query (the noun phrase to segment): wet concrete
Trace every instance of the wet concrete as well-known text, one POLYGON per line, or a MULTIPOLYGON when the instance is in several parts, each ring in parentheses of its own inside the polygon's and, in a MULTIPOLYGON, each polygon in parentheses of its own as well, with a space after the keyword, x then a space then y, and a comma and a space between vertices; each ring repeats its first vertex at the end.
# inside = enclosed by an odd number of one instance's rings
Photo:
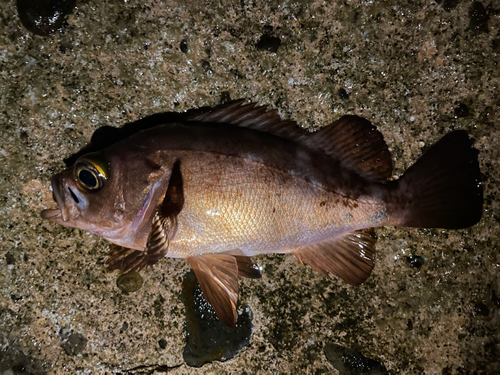
POLYGON ((32 35, 19 21, 15 1, 0 0, 0 274, 0 370, 12 373, 206 373, 332 373, 343 370, 329 350, 338 346, 362 355, 390 373, 455 374, 459 373, 499 373, 500 221, 498 196, 500 151, 499 100, 500 6, 497 1, 470 2, 466 1, 215 1, 193 2, 170 1, 78 2, 64 25, 48 37, 32 35), (189 268, 183 260, 165 259, 152 269, 141 272, 143 286, 133 293, 123 294, 116 284, 117 275, 105 272, 106 241, 84 232, 63 228, 39 219, 40 209, 53 207, 49 178, 64 167, 63 160, 85 146, 99 126, 119 126, 158 113, 215 105, 230 99, 243 98, 274 107, 306 128, 315 129, 347 113, 365 116, 380 128, 393 154, 397 177, 434 142, 452 129, 468 130, 478 150, 485 192, 484 216, 479 224, 467 230, 377 229, 378 262, 371 277, 360 287, 349 287, 337 279, 327 280, 289 256, 259 256, 264 271, 262 280, 241 280, 241 304, 248 304, 254 316, 250 344, 226 362, 213 361, 195 369, 184 362, 186 312, 182 299, 182 281, 189 268))

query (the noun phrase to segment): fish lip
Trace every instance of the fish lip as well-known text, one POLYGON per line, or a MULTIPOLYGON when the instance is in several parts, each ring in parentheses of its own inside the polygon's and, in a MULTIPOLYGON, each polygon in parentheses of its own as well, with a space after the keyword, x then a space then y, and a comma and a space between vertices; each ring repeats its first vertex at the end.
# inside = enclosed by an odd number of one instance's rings
POLYGON ((64 183, 63 172, 52 177, 51 181, 53 192, 53 196, 57 204, 63 221, 67 222, 69 218, 68 212, 65 208, 65 204, 64 193, 62 193, 64 190, 64 183))
POLYGON ((57 220, 57 219, 62 217, 61 211, 58 207, 57 209, 46 209, 41 211, 41 216, 43 219, 47 219, 53 221, 57 220))
POLYGON ((51 184, 53 193, 53 197, 58 206, 56 209, 46 209, 41 212, 41 217, 45 219, 63 224, 79 216, 80 212, 76 204, 72 202, 72 199, 67 199, 70 195, 68 183, 72 182, 71 175, 71 171, 67 170, 63 172, 55 175, 51 178, 51 184))

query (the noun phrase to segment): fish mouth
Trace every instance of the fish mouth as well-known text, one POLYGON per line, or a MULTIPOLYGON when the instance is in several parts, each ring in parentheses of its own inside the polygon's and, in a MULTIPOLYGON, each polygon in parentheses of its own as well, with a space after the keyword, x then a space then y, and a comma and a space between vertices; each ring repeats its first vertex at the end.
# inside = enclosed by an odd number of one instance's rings
POLYGON ((59 208, 51 209, 46 209, 41 212, 41 217, 66 226, 69 226, 69 222, 80 215, 80 210, 77 205, 78 201, 77 197, 73 191, 76 191, 76 186, 69 186, 74 184, 71 171, 68 170, 53 176, 51 180, 51 185, 53 193, 53 198, 59 208))
POLYGON ((51 221, 57 221, 58 219, 62 219, 62 214, 60 209, 58 208, 56 209, 46 209, 41 211, 41 216, 43 219, 47 219, 51 221))

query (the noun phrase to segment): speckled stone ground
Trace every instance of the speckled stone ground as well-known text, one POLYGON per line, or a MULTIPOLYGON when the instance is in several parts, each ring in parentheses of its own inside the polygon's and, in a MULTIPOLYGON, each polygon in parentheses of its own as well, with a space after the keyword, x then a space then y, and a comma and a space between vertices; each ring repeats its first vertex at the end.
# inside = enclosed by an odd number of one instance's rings
POLYGON ((383 1, 230 1, 79 1, 65 28, 49 37, 34 36, 20 25, 14 1, 0 0, 0 370, 5 374, 146 373, 366 373, 437 374, 500 373, 499 189, 500 133, 499 2, 495 0, 383 1), (451 129, 466 129, 475 142, 484 179, 485 201, 483 220, 471 229, 451 231, 385 228, 377 229, 379 258, 371 278, 361 287, 350 287, 337 280, 327 280, 287 256, 259 257, 265 271, 262 280, 242 280, 241 301, 252 309, 254 327, 249 344, 230 360, 209 362, 200 368, 189 367, 183 359, 185 310, 182 300, 182 281, 189 269, 185 261, 167 259, 154 269, 143 272, 144 284, 136 293, 123 294, 116 285, 116 275, 104 272, 104 260, 110 245, 98 237, 77 230, 65 229, 39 218, 40 209, 54 206, 49 188, 51 175, 64 168, 63 160, 86 145, 95 130, 104 125, 119 126, 152 114, 215 105, 228 96, 270 105, 307 128, 318 128, 347 113, 368 117, 382 132, 394 156, 395 176, 401 174, 430 145, 451 129), (374 361, 363 361, 358 354, 342 364, 341 354, 351 350, 374 361))

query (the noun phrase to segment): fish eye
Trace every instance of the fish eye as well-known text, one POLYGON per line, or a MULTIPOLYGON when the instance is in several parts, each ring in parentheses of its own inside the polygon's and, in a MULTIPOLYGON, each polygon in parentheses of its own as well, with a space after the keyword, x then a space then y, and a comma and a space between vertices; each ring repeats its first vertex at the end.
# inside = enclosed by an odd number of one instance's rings
POLYGON ((106 165, 95 160, 94 160, 96 155, 88 155, 82 159, 77 161, 74 168, 74 178, 79 187, 85 190, 90 191, 97 191, 102 188, 107 177, 106 165))
POLYGON ((78 174, 78 177, 81 183, 88 187, 92 189, 99 187, 99 181, 98 177, 94 171, 89 169, 85 169, 81 168, 78 174))

